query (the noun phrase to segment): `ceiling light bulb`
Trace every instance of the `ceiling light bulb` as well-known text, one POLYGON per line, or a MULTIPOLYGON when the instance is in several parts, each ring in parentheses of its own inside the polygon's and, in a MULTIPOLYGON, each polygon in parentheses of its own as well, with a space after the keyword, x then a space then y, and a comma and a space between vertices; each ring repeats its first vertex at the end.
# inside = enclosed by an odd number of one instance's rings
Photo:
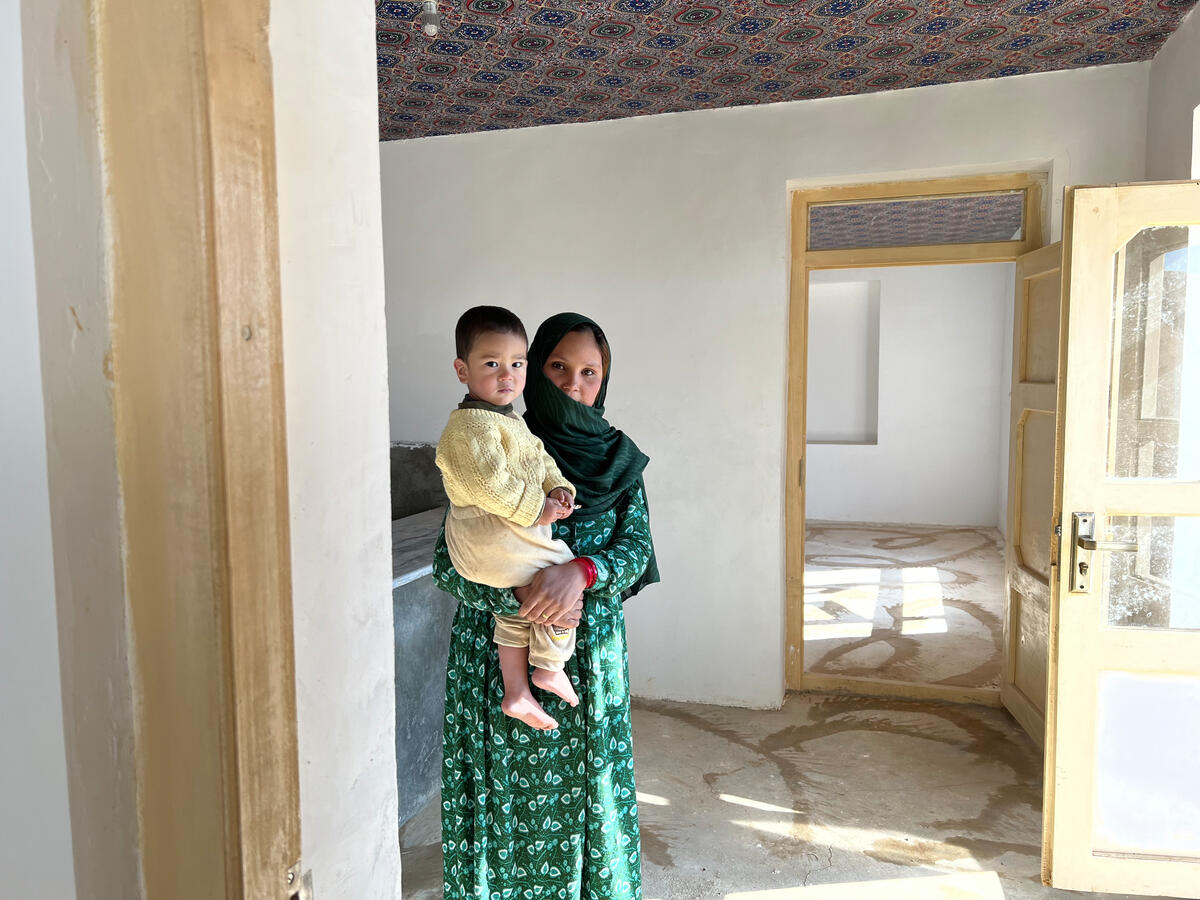
POLYGON ((423 30, 426 35, 433 37, 437 35, 440 24, 440 17, 438 12, 436 0, 424 0, 423 9, 420 15, 420 22, 423 30))

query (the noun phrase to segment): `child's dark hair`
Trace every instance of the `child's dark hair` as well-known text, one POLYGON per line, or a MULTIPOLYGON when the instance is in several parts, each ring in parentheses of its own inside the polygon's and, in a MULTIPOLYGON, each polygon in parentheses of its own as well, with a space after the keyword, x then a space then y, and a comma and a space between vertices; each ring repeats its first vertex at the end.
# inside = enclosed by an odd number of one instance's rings
POLYGON ((590 333, 595 340, 600 350, 604 375, 609 374, 611 359, 610 346, 602 329, 594 323, 584 322, 571 329, 568 333, 590 333))
POLYGON ((518 336, 528 344, 527 334, 522 322, 515 314, 508 310, 497 306, 477 306, 466 311, 458 320, 455 331, 456 357, 465 360, 477 339, 484 334, 491 333, 512 334, 518 336))

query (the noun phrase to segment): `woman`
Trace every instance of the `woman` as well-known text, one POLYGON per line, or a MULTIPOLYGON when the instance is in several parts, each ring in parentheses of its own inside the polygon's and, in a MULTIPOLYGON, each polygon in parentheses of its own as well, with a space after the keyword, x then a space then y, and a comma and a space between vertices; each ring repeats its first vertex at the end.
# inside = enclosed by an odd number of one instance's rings
POLYGON ((443 537, 435 550, 434 575, 440 587, 460 600, 448 656, 442 792, 445 900, 471 897, 636 900, 641 897, 640 844, 634 783, 627 658, 622 601, 658 578, 642 474, 648 459, 627 436, 612 428, 603 417, 610 365, 609 346, 599 326, 584 316, 565 312, 542 323, 529 350, 526 392, 526 422, 577 490, 575 514, 555 524, 553 533, 592 565, 570 563, 541 570, 529 586, 512 590, 491 588, 466 581, 453 570, 443 537), (559 724, 558 730, 540 732, 502 713, 503 685, 492 634, 492 614, 498 612, 578 628, 576 652, 566 667, 581 702, 574 708, 548 693, 540 699, 559 724))

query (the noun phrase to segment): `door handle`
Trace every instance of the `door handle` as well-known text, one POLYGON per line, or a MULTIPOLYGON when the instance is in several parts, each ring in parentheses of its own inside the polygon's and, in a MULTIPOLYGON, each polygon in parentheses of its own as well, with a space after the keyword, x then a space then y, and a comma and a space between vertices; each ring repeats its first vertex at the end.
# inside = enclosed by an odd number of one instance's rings
POLYGON ((1077 546, 1082 549, 1092 551, 1127 552, 1137 552, 1139 548, 1137 542, 1105 541, 1100 541, 1090 538, 1081 537, 1077 539, 1077 546))
POLYGON ((1094 530, 1096 517, 1094 513, 1081 513, 1077 512, 1072 514, 1071 576, 1070 593, 1087 593, 1091 591, 1093 561, 1092 554, 1097 551, 1114 552, 1138 552, 1138 544, 1134 542, 1099 540, 1095 539, 1094 530))

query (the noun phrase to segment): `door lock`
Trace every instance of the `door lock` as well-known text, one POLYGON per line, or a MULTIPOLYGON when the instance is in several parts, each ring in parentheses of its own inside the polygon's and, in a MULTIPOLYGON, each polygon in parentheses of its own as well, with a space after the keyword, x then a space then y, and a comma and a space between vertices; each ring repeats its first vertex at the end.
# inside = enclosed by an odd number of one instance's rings
POLYGON ((1137 542, 1095 540, 1094 531, 1096 517, 1094 513, 1076 513, 1072 515, 1073 522, 1071 552, 1071 593, 1089 593, 1091 589, 1092 554, 1097 551, 1116 552, 1137 552, 1139 548, 1137 542))

